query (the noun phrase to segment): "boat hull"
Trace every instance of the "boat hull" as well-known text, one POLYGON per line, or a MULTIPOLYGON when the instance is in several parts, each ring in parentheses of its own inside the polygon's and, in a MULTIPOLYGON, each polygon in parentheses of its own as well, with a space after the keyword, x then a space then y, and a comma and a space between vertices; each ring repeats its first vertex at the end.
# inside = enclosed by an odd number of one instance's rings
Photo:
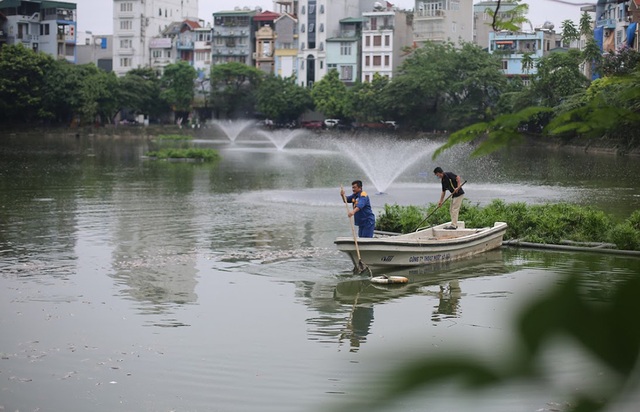
MULTIPOLYGON (((508 225, 503 222, 497 222, 491 227, 466 229, 463 222, 459 222, 458 229, 452 230, 443 229, 449 224, 445 224, 408 234, 356 239, 360 255, 360 260, 372 269, 398 267, 417 266, 462 259, 500 247, 508 225)), ((340 237, 334 241, 338 249, 349 255, 354 264, 359 263, 354 238, 340 237)))

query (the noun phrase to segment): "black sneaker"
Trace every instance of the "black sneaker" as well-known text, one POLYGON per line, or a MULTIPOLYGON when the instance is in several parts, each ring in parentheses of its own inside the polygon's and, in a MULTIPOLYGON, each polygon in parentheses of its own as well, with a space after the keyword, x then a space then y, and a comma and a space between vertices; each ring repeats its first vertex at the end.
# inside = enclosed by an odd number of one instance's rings
POLYGON ((458 228, 455 226, 452 225, 444 227, 445 230, 455 230, 458 228))

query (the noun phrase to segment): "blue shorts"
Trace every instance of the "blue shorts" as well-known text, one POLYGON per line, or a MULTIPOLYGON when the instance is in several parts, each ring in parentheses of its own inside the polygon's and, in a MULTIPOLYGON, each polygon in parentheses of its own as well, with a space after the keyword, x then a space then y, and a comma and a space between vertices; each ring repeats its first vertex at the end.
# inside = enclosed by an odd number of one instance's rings
POLYGON ((372 238, 374 234, 375 224, 371 224, 373 225, 362 226, 358 226, 358 237, 365 238, 372 238))

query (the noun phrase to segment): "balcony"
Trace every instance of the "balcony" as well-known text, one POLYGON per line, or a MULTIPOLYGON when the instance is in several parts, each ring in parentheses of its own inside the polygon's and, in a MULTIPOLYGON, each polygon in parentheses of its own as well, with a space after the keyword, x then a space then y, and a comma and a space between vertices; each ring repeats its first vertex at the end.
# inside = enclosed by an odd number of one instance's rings
POLYGON ((600 19, 596 21, 596 27, 600 27, 614 29, 616 28, 616 20, 614 19, 600 19))
POLYGON ((419 10, 413 15, 417 18, 422 19, 442 19, 446 17, 446 15, 445 10, 419 10))
POLYGON ((194 45, 193 41, 189 40, 178 40, 176 43, 176 48, 179 50, 192 50, 194 49, 194 45))

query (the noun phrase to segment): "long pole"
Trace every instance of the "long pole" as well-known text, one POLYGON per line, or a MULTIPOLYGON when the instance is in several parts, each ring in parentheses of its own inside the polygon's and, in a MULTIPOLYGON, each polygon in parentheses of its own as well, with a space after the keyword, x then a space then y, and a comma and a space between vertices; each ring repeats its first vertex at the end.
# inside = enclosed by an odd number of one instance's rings
MULTIPOLYGON (((422 224, 428 220, 434 213, 452 197, 454 193, 452 192, 442 203, 442 204, 438 206, 421 221, 416 228, 415 231, 417 231, 421 228, 422 224)), ((462 187, 467 181, 466 180, 458 187, 462 187)))

